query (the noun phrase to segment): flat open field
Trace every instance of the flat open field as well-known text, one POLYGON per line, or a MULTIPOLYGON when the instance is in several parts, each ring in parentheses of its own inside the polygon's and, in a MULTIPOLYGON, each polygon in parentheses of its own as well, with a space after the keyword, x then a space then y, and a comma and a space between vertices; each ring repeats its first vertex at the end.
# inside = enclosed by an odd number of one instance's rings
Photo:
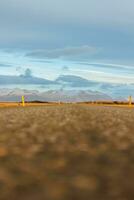
POLYGON ((0 200, 91 200, 134 200, 134 108, 100 106, 80 105, 56 105, 54 106, 42 106, 18 107, 14 107, 0 108, 0 200))

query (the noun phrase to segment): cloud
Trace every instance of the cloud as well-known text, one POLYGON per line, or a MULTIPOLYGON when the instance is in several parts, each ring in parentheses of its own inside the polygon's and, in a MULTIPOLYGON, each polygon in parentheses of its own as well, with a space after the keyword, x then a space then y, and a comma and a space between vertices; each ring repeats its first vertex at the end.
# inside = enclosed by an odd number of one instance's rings
POLYGON ((62 71, 64 72, 68 72, 70 70, 68 66, 64 65, 63 67, 62 65, 62 71))
POLYGON ((9 64, 0 63, 0 67, 13 67, 11 66, 13 65, 9 64))
POLYGON ((43 58, 53 59, 60 58, 64 58, 62 59, 66 58, 71 59, 79 57, 80 58, 89 57, 93 55, 98 53, 99 52, 99 48, 93 47, 92 47, 85 45, 86 46, 73 47, 69 47, 58 49, 54 49, 48 50, 44 49, 40 50, 36 50, 32 52, 26 54, 27 57, 32 57, 40 59, 43 58))
POLYGON ((21 67, 16 67, 16 72, 21 72, 23 68, 21 67))
POLYGON ((50 64, 54 62, 51 60, 46 60, 42 59, 42 60, 37 59, 39 60, 31 59, 32 62, 39 63, 45 63, 50 64))
POLYGON ((83 87, 88 88, 86 87, 90 88, 91 86, 95 86, 97 83, 86 79, 79 76, 71 75, 69 75, 65 74, 67 75, 62 75, 57 78, 56 80, 58 83, 64 85, 62 86, 68 85, 68 86, 77 88, 78 86, 79 88, 83 87))
POLYGON ((49 85, 54 84, 54 82, 46 79, 36 77, 32 76, 29 76, 29 73, 26 77, 26 75, 15 76, 5 75, 7 76, 3 75, 0 75, 0 85, 16 85, 17 88, 18 83, 20 86, 20 84, 24 86, 24 85, 28 85, 27 86, 32 84, 33 85, 49 85))
POLYGON ((105 63, 94 63, 80 62, 75 63, 82 66, 88 66, 100 69, 105 69, 110 70, 108 69, 115 70, 119 70, 121 72, 126 71, 124 72, 130 73, 134 72, 134 65, 125 65, 119 64, 105 63))
POLYGON ((27 68, 24 73, 24 76, 27 77, 32 77, 32 70, 29 68, 27 68))

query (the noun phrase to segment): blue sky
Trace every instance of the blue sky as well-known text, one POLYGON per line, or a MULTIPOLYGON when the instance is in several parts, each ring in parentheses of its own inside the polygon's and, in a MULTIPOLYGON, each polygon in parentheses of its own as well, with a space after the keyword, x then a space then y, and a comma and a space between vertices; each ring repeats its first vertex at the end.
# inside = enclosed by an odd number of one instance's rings
POLYGON ((1 12, 0 23, 0 75, 19 75, 24 73, 28 67, 31 71, 33 76, 35 76, 52 80, 63 74, 79 76, 90 80, 107 83, 118 84, 130 84, 134 84, 134 11, 133 13, 134 4, 134 0, 67 0, 6 0, 0 0, 0 14, 1 12))

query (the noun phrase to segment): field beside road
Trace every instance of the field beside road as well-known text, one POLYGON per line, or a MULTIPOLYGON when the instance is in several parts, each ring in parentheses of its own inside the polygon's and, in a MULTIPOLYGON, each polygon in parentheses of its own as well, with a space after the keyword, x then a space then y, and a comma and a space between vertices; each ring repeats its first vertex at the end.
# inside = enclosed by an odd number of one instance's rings
POLYGON ((91 200, 134 200, 134 108, 103 106, 79 105, 71 105, 67 104, 65 105, 42 106, 14 107, 0 108, 0 200, 91 200))

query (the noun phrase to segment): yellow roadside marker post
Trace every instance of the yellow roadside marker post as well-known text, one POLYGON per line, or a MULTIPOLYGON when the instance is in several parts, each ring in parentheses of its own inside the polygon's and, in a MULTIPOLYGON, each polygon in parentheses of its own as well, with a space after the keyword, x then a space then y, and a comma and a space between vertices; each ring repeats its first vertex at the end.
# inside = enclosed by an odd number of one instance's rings
POLYGON ((25 104, 25 98, 26 97, 22 96, 22 105, 24 108, 25 104))
POLYGON ((132 106, 132 96, 129 96, 129 106, 132 106))

